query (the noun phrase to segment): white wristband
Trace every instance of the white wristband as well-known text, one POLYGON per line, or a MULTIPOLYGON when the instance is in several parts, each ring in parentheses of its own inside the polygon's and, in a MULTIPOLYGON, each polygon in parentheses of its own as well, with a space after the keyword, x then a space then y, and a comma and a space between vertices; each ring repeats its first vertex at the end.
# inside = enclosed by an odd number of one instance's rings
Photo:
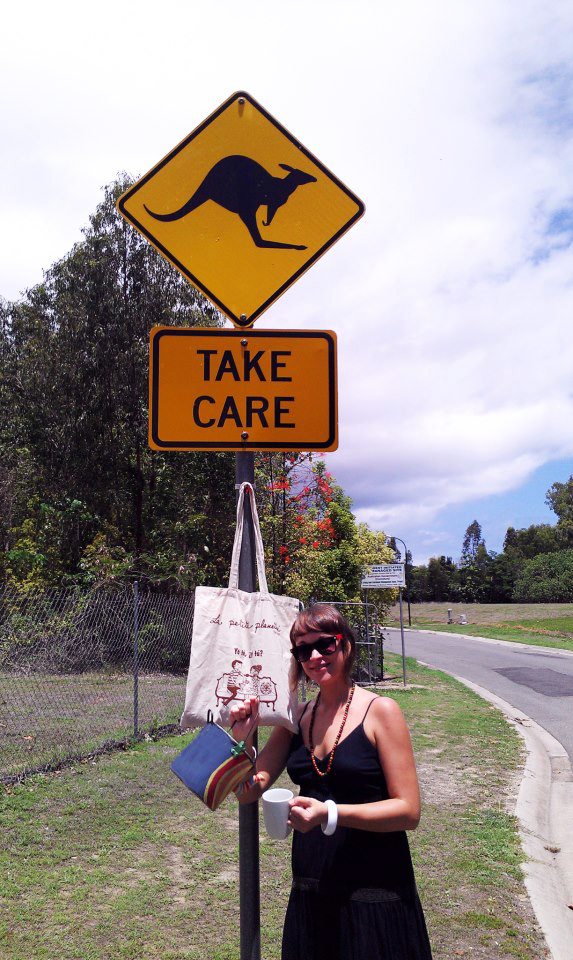
POLYGON ((330 799, 325 801, 328 813, 327 824, 321 824, 321 829, 326 836, 331 836, 336 830, 338 819, 338 810, 334 801, 330 799))

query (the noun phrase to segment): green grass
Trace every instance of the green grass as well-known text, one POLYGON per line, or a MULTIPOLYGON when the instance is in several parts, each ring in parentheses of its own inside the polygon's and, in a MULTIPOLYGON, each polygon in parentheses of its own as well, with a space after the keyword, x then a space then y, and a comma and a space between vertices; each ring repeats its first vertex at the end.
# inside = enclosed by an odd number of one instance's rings
POLYGON ((536 631, 550 628, 566 635, 573 635, 573 615, 557 617, 551 618, 549 625, 546 619, 537 619, 521 620, 520 624, 525 628, 533 627, 536 631))
MULTIPOLYGON (((524 621, 492 626, 469 624, 438 624, 434 622, 420 619, 412 619, 412 629, 431 630, 510 641, 531 645, 543 646, 568 650, 573 650, 573 633, 567 634, 557 627, 538 627, 535 621, 531 622, 524 621)), ((547 624, 547 621, 537 621, 543 623, 547 624)))
MULTIPOLYGON (((0 794, 0 957, 4 960, 233 960, 239 957, 238 818, 235 800, 230 800, 214 813, 209 812, 169 773, 169 763, 189 737, 172 737, 156 742, 143 742, 125 751, 78 764, 58 773, 35 777, 0 794)), ((409 837, 436 960, 468 955, 481 960, 518 956, 523 960, 540 960, 545 951, 522 886, 516 823, 507 808, 508 789, 521 762, 521 742, 497 711, 448 676, 408 661, 409 688, 389 691, 405 710, 412 732, 424 799, 423 822, 409 837)), ((290 880, 290 845, 271 841, 261 831, 262 960, 278 960, 284 911, 290 880)), ((400 661, 388 656, 391 668, 400 661)))
MULTIPOLYGON (((453 618, 457 619, 462 612, 466 615, 470 623, 494 623, 527 620, 552 620, 557 618, 573 616, 573 603, 468 603, 444 601, 440 602, 411 603, 411 610, 413 615, 437 622, 446 622, 448 609, 452 610, 453 618)), ((390 610, 390 618, 397 620, 399 616, 399 608, 396 603, 390 610)))
MULTIPOLYGON (((473 604, 428 602, 411 605, 412 628, 435 630, 483 637, 569 650, 573 650, 573 604, 473 604), (448 609, 452 611, 453 624, 447 624, 448 609), (467 625, 457 622, 462 614, 468 619, 467 625)), ((393 607, 389 615, 389 620, 393 625, 399 622, 398 607, 393 607)))

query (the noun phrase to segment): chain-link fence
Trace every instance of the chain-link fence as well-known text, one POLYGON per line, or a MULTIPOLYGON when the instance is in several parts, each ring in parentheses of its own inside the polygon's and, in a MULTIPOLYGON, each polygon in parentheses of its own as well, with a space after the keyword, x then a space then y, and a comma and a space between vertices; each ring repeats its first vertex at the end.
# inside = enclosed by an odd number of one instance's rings
POLYGON ((385 616, 386 608, 380 607, 375 603, 369 602, 327 600, 322 602, 331 603, 337 607, 353 628, 356 638, 356 657, 354 671, 354 677, 357 683, 366 685, 379 682, 400 679, 401 675, 388 675, 384 660, 384 649, 385 637, 382 625, 385 616))
MULTIPOLYGON (((40 591, 0 590, 0 781, 9 782, 29 772, 53 768, 67 760, 100 751, 142 733, 178 723, 182 710, 191 643, 194 592, 171 595, 141 590, 136 585, 111 589, 40 591)), ((361 684, 393 679, 385 674, 381 615, 374 604, 337 602, 338 606, 353 626, 357 637, 356 679, 361 684)))
POLYGON ((73 757, 87 755, 138 734, 178 722, 184 700, 192 632, 193 594, 171 595, 138 590, 138 585, 113 589, 38 591, 21 592, 5 587, 0 593, 0 779, 5 782, 34 770, 47 769, 73 757))

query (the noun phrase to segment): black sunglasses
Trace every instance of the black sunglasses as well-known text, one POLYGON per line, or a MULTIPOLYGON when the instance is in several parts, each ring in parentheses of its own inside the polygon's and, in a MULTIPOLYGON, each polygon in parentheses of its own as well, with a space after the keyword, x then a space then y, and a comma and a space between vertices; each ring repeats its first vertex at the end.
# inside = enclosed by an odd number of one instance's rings
POLYGON ((314 649, 322 656, 331 654, 335 652, 338 641, 342 639, 342 634, 328 636, 323 636, 312 642, 297 645, 293 647, 291 651, 296 660, 301 663, 307 662, 310 658, 314 649))

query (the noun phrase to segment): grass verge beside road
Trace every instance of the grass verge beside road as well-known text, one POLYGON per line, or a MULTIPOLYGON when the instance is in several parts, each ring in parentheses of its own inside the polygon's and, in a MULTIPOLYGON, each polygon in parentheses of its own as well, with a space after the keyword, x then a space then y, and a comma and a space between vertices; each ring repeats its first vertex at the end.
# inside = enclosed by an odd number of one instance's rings
MULTIPOLYGON (((7 960, 230 960, 239 957, 238 822, 236 802, 229 800, 215 813, 208 812, 169 772, 169 763, 189 737, 169 737, 32 779, 1 793, 0 910, 0 957, 7 960)), ((469 957, 479 960, 540 960, 547 955, 522 883, 520 864, 522 857, 511 809, 522 762, 522 743, 496 710, 448 676, 408 661, 409 688, 386 691, 402 705, 411 727, 424 798, 422 825, 409 836, 436 960, 469 957)), ((269 841, 261 829, 262 958, 278 960, 283 916, 290 882, 290 844, 269 841)))
MULTIPOLYGON (((463 634, 569 650, 573 650, 573 604, 458 604, 444 602, 411 604, 412 629, 424 629, 463 634), (447 609, 452 611, 453 624, 447 624, 447 609), (458 623, 460 615, 465 615, 468 621, 467 625, 458 623)), ((389 621, 393 627, 399 624, 399 609, 395 607, 390 612, 389 621)))

